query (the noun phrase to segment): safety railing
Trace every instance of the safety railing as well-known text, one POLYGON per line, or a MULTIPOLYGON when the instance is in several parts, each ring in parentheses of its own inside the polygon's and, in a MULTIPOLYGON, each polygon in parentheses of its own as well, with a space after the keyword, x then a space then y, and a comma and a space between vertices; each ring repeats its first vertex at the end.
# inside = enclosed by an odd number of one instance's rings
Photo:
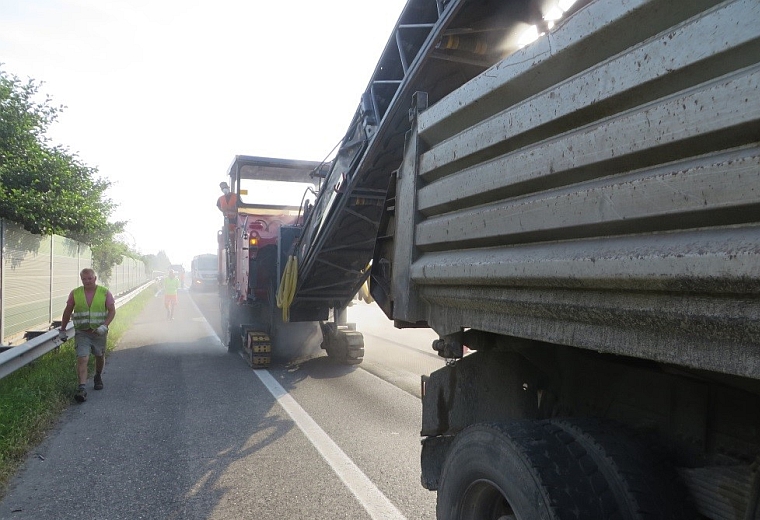
MULTIPOLYGON (((59 330, 56 328, 35 337, 24 343, 0 353, 0 379, 1 379, 35 360, 43 355, 60 346, 64 341, 59 338, 59 330)), ((144 290, 154 284, 154 280, 152 280, 115 300, 115 304, 117 308, 125 304, 144 290)), ((68 338, 73 336, 73 324, 70 322, 66 329, 68 338)))

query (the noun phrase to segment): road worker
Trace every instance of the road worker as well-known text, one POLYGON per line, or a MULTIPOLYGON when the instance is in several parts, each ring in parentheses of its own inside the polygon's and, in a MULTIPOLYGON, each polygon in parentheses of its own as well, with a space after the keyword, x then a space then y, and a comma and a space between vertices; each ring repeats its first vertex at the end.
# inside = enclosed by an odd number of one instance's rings
POLYGON ((237 215, 238 198, 236 194, 231 192, 227 182, 221 182, 219 186, 223 193, 217 200, 217 208, 223 213, 227 224, 234 226, 237 215))
POLYGON ((62 317, 59 336, 66 340, 66 328, 70 320, 74 323, 77 360, 77 372, 79 385, 74 397, 80 403, 86 401, 87 395, 85 388, 87 382, 89 357, 91 353, 95 356, 95 365, 94 390, 103 390, 102 372, 104 368, 108 329, 116 314, 114 297, 107 288, 96 284, 97 277, 93 269, 85 268, 79 273, 83 285, 70 292, 62 317))
POLYGON ((174 319, 174 313, 178 298, 178 290, 180 287, 180 280, 175 275, 175 271, 170 269, 168 273, 168 278, 164 279, 164 303, 167 313, 167 319, 172 320, 174 319))

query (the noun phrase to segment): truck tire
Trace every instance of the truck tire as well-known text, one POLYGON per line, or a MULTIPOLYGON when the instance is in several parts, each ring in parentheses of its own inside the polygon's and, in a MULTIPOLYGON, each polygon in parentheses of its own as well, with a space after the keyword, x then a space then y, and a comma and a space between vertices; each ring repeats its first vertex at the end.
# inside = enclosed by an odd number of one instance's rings
POLYGON ((644 520, 665 519, 670 520, 692 519, 697 516, 690 506, 686 489, 671 462, 666 451, 645 443, 632 432, 614 423, 600 419, 586 418, 566 418, 551 421, 575 438, 598 465, 616 498, 623 520, 644 520))
POLYGON ((437 520, 505 520, 510 519, 551 520, 589 520, 618 518, 617 506, 612 495, 598 469, 580 444, 564 430, 546 421, 536 422, 521 421, 508 424, 474 424, 457 435, 446 457, 437 496, 437 520))

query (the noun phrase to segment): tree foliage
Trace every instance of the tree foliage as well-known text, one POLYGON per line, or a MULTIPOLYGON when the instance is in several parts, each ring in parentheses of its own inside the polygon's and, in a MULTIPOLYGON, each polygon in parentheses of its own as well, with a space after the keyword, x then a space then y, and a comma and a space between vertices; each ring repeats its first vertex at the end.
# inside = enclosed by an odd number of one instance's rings
POLYGON ((160 250, 156 255, 151 254, 144 256, 144 261, 150 270, 159 272, 164 273, 168 272, 169 268, 172 263, 164 250, 160 250))
POLYGON ((102 281, 110 279, 113 267, 121 264, 124 258, 129 252, 129 248, 125 244, 115 241, 103 243, 97 246, 92 246, 93 267, 102 281))
POLYGON ((114 234, 123 230, 125 222, 109 223, 108 218, 116 207, 104 193, 111 183, 97 176, 97 169, 87 165, 64 147, 51 145, 45 134, 64 106, 53 106, 49 97, 38 103, 40 85, 33 80, 24 82, 0 69, 0 217, 19 223, 27 230, 36 234, 59 234, 95 246, 111 242, 114 234))

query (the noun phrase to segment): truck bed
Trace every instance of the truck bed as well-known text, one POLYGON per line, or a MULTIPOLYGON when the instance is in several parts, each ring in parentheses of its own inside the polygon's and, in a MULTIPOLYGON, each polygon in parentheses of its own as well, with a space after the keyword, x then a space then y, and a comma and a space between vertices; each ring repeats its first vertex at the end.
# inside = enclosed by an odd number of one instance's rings
POLYGON ((595 1, 587 4, 549 34, 508 57, 439 100, 420 95, 405 154, 380 233, 390 245, 379 247, 374 257, 373 282, 390 301, 385 307, 398 321, 427 323, 443 336, 468 328, 760 379, 760 25, 760 5, 755 1, 595 1))

